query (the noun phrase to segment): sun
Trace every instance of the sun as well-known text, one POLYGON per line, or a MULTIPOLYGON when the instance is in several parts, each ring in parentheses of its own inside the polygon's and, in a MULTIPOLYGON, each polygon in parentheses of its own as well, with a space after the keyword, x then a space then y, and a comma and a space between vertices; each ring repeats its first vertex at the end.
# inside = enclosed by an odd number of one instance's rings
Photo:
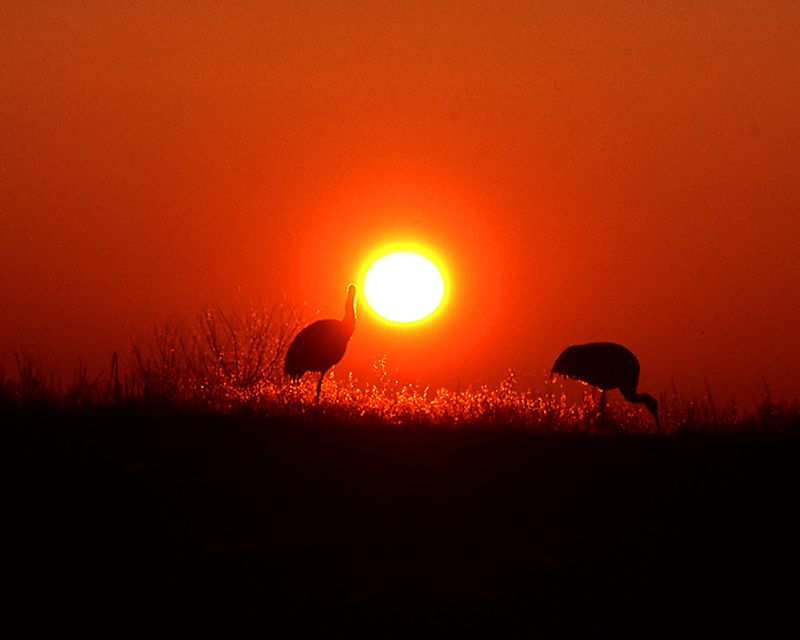
POLYGON ((400 251, 385 255, 377 260, 370 266, 364 281, 364 295, 368 304, 378 315, 387 320, 400 323, 412 323, 430 316, 441 304, 445 291, 444 280, 440 271, 432 261, 420 254, 408 251, 400 251))

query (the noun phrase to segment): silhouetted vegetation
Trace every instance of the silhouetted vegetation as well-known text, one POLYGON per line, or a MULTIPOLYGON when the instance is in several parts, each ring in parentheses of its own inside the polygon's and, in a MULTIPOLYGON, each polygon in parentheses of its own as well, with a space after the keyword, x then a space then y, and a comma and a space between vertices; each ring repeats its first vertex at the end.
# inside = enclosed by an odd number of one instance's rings
POLYGON ((293 309, 223 311, 215 305, 192 318, 161 324, 135 337, 125 357, 111 356, 108 370, 95 374, 79 363, 66 382, 36 359, 15 352, 0 365, 0 465, 10 480, 2 486, 7 558, 4 567, 9 618, 32 635, 176 636, 194 631, 218 637, 284 629, 408 637, 422 632, 503 635, 527 630, 583 637, 607 628, 627 636, 680 636, 702 632, 774 635, 793 623, 798 575, 796 496, 800 483, 800 406, 765 395, 753 414, 707 397, 682 399, 673 385, 659 400, 662 438, 649 413, 620 399, 606 407, 606 430, 601 438, 599 392, 589 390, 575 398, 561 385, 543 379, 541 392, 520 389, 513 372, 499 386, 459 390, 420 388, 391 376, 386 358, 377 358, 370 380, 329 380, 319 407, 312 376, 297 388, 282 380, 280 363, 293 334, 304 324, 293 309))
POLYGON ((601 393, 587 386, 582 398, 568 397, 562 382, 543 378, 540 390, 520 389, 513 371, 497 388, 482 386, 460 390, 430 388, 403 382, 390 374, 385 356, 376 358, 373 377, 367 380, 326 378, 324 402, 315 407, 313 376, 309 375, 295 387, 282 374, 283 360, 291 340, 304 325, 302 312, 295 307, 277 305, 266 308, 243 302, 227 311, 216 304, 206 306, 193 317, 163 322, 132 336, 127 353, 121 358, 114 352, 108 370, 90 374, 80 361, 66 383, 42 362, 20 352, 0 362, 0 402, 8 405, 74 408, 110 407, 176 412, 299 417, 339 421, 439 427, 510 427, 545 433, 725 433, 754 430, 784 431, 799 426, 800 402, 774 399, 767 390, 753 413, 733 404, 722 406, 710 393, 703 397, 681 397, 674 384, 659 396, 660 430, 642 409, 620 401, 608 403, 605 429, 601 421, 601 393))

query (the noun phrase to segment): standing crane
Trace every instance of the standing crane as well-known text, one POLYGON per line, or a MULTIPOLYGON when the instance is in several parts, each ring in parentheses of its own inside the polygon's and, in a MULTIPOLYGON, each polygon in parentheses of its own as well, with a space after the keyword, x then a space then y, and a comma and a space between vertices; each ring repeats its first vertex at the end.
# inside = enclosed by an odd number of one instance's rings
POLYGON ((313 322, 297 334, 290 345, 285 358, 284 369, 285 374, 295 381, 308 371, 320 372, 316 393, 316 402, 319 403, 323 379, 328 370, 340 361, 345 353, 347 345, 354 331, 356 318, 356 288, 354 284, 349 284, 347 293, 343 320, 326 319, 313 322))
POLYGON ((638 359, 630 350, 618 344, 607 342, 596 342, 587 344, 570 346, 559 355, 552 368, 552 374, 559 374, 585 382, 601 389, 601 421, 605 424, 605 390, 619 389, 625 399, 633 403, 643 403, 655 418, 657 426, 660 426, 657 409, 658 403, 650 394, 637 392, 640 370, 638 359))

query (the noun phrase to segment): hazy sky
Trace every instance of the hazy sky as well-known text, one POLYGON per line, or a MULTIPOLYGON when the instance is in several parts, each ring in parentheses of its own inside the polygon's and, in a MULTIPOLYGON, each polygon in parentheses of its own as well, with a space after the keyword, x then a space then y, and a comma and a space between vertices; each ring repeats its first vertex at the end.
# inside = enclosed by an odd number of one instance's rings
POLYGON ((631 347, 642 363, 642 387, 656 396, 675 382, 679 393, 705 392, 704 375, 716 396, 747 402, 763 393, 763 377, 776 397, 800 395, 800 4, 792 2, 438 2, 329 0, 325 2, 5 2, 0 6, 0 306, 0 350, 7 354, 22 348, 69 370, 79 357, 99 367, 126 344, 129 330, 196 310, 203 300, 228 301, 240 290, 252 298, 308 302, 308 317, 340 317, 347 283, 357 280, 364 259, 384 243, 402 239, 427 244, 447 262, 453 286, 448 307, 435 320, 415 329, 389 328, 364 312, 337 374, 365 375, 383 354, 391 370, 423 384, 497 384, 512 368, 524 386, 543 387, 543 373, 568 344, 610 339, 631 347))

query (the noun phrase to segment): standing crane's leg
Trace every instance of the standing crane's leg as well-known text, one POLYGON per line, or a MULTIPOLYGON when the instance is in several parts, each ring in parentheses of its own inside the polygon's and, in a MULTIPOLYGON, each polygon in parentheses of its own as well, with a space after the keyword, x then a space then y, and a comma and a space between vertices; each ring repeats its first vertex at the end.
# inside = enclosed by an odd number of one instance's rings
POLYGON ((327 371, 328 370, 321 372, 317 386, 316 397, 316 401, 317 405, 319 405, 320 399, 321 389, 324 377, 327 371))

